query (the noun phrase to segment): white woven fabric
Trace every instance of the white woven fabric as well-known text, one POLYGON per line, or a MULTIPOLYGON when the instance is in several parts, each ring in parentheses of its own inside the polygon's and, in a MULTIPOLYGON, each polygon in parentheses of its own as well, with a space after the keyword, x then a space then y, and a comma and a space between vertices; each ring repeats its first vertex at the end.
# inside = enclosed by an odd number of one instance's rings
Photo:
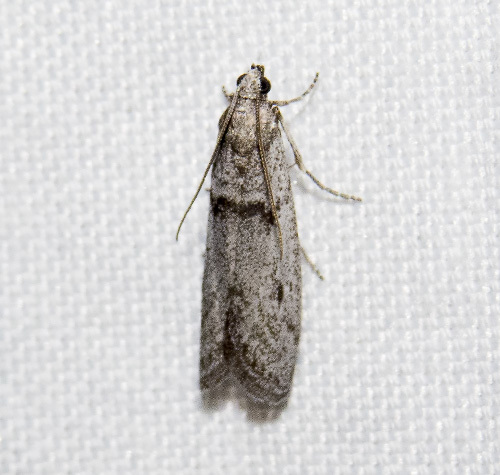
POLYGON ((499 473, 500 322, 498 137, 499 125, 498 2, 483 0, 402 0, 250 2, 228 1, 132 1, 4 0, 0 2, 0 464, 1 474, 379 474, 499 473), (286 99, 301 94, 320 70, 318 87, 308 100, 282 109, 307 166, 328 186, 364 197, 363 204, 344 203, 326 196, 307 179, 295 174, 296 203, 302 242, 327 279, 322 283, 304 264, 303 331, 294 387, 289 407, 275 423, 256 424, 233 402, 213 413, 202 410, 197 382, 201 282, 208 199, 202 192, 175 243, 175 229, 195 190, 214 147, 218 120, 226 105, 219 86, 234 88, 236 78, 254 62, 264 64, 273 87, 269 98, 286 99))

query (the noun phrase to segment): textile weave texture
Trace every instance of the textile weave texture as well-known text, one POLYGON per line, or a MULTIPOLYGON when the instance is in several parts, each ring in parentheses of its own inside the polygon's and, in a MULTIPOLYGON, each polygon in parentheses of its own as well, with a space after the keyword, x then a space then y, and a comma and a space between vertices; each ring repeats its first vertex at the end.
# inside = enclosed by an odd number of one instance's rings
POLYGON ((500 474, 500 385, 499 167, 499 2, 483 0, 241 1, 136 1, 0 0, 0 474, 400 474, 500 474), (307 100, 281 108, 307 167, 330 187, 363 197, 363 203, 349 203, 327 196, 297 170, 291 168, 301 243, 326 278, 322 283, 304 262, 302 333, 299 357, 289 406, 275 422, 256 423, 233 400, 214 411, 203 410, 198 385, 201 284, 209 193, 202 191, 175 242, 176 228, 197 187, 215 145, 217 122, 227 103, 219 87, 234 90, 236 79, 253 63, 264 64, 272 86, 269 99, 288 99, 303 93, 319 70, 319 82, 307 100))

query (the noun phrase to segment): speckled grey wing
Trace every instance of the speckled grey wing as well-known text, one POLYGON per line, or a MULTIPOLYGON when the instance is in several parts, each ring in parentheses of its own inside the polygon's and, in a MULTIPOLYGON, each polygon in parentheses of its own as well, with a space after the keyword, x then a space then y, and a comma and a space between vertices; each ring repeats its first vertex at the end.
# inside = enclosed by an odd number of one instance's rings
MULTIPOLYGON (((269 219, 271 212, 263 207, 263 211, 239 220, 239 225, 246 229, 239 246, 245 250, 236 256, 234 273, 230 289, 229 306, 226 319, 226 358, 230 361, 232 372, 243 387, 246 393, 254 402, 268 406, 279 406, 286 403, 291 388, 298 348, 300 329, 300 303, 301 291, 300 284, 299 249, 286 246, 283 260, 279 260, 279 249, 276 238, 276 231, 269 219)), ((284 235, 284 240, 288 245, 289 241, 284 235)), ((234 216, 235 225, 239 219, 234 216)), ((282 228, 285 223, 282 217, 282 228)))
POLYGON ((202 317, 200 363, 200 384, 202 389, 215 389, 230 373, 236 378, 250 400, 268 407, 277 407, 286 403, 291 387, 297 354, 300 331, 301 293, 300 253, 292 194, 279 130, 269 109, 263 110, 267 128, 264 141, 272 187, 283 237, 283 256, 281 260, 277 232, 263 175, 258 150, 246 145, 256 138, 250 136, 253 124, 247 125, 246 137, 238 136, 238 132, 244 129, 238 120, 250 121, 248 108, 243 107, 231 125, 212 173, 212 184, 207 241, 206 262, 203 283, 202 317))
POLYGON ((215 390, 225 382, 230 372, 224 356, 224 346, 226 329, 227 299, 229 284, 229 257, 228 250, 224 246, 226 232, 224 228, 216 227, 213 206, 210 206, 207 235, 207 244, 205 256, 205 266, 202 287, 202 310, 200 348, 200 389, 205 390, 215 390))

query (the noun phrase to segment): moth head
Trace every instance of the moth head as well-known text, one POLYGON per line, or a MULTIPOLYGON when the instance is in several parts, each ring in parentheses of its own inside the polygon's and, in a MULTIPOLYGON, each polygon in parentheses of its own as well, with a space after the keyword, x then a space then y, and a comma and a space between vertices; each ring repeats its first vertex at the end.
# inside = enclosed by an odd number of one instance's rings
POLYGON ((240 76, 237 81, 237 86, 240 86, 240 93, 243 95, 255 96, 268 94, 271 88, 271 83, 264 75, 264 66, 252 64, 251 69, 246 73, 240 76))

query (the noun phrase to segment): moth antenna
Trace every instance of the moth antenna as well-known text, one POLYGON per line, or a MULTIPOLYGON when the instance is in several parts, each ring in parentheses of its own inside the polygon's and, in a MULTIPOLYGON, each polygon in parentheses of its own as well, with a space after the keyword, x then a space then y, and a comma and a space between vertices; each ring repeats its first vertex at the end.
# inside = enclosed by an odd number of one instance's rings
POLYGON ((206 168, 201 181, 198 187, 196 192, 183 216, 177 230, 176 236, 176 240, 178 240, 179 233, 182 225, 187 215, 195 201, 201 189, 211 167, 216 158, 220 148, 221 143, 235 109, 238 100, 239 86, 233 96, 233 97, 224 121, 219 132, 214 151, 210 160, 206 168))
POLYGON ((280 249, 280 259, 284 258, 283 257, 283 243, 281 227, 279 221, 276 208, 272 191, 271 184, 266 161, 265 156, 260 127, 260 100, 256 98, 255 102, 256 120, 256 128, 258 143, 259 154, 263 168, 265 180, 270 200, 272 214, 277 226, 280 249))

